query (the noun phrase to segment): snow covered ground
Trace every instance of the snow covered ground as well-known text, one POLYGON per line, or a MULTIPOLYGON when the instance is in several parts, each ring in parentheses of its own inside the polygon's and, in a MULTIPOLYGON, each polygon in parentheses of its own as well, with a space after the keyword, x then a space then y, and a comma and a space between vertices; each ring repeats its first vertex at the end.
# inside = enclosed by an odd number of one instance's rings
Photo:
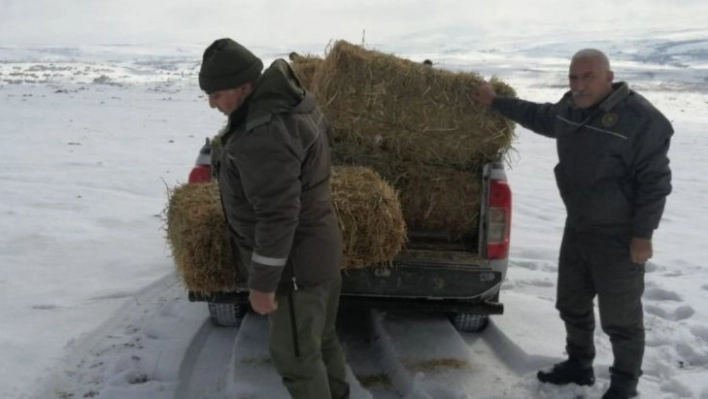
MULTIPOLYGON (((167 188, 185 180, 200 144, 222 126, 222 116, 209 109, 195 82, 203 45, 97 45, 52 47, 2 44, 0 54, 0 240, 0 398, 198 398, 193 390, 210 384, 251 397, 282 398, 284 394, 263 356, 262 343, 247 333, 263 322, 254 317, 239 331, 209 329, 205 305, 188 303, 174 275, 160 220, 167 188), (255 385, 229 379, 221 381, 207 368, 228 365, 232 354, 213 349, 232 344, 238 336, 234 354, 253 367, 229 373, 248 373, 255 385)), ((708 30, 679 26, 654 32, 638 28, 624 33, 608 29, 604 35, 546 29, 532 35, 499 34, 492 40, 474 40, 477 30, 461 26, 438 31, 410 28, 389 40, 370 45, 417 60, 429 58, 439 67, 501 76, 516 88, 521 97, 538 101, 556 101, 564 91, 568 57, 580 47, 593 46, 606 50, 612 58, 617 80, 627 80, 668 116, 676 129, 671 152, 674 189, 655 239, 655 256, 647 266, 645 301, 647 348, 641 385, 642 398, 708 398, 708 266, 704 232, 708 222, 708 187, 704 174, 708 167, 708 30)), ((421 320, 402 320, 390 315, 373 314, 370 322, 381 341, 371 350, 384 354, 380 364, 370 365, 356 358, 357 338, 348 339, 354 372, 371 368, 373 375, 389 374, 396 396, 387 389, 355 387, 355 397, 503 398, 551 398, 598 397, 606 386, 611 355, 608 339, 598 330, 597 385, 591 389, 542 387, 534 381, 535 370, 563 358, 563 327, 553 307, 558 249, 565 214, 553 180, 554 142, 519 128, 509 175, 514 195, 511 265, 501 298, 507 309, 483 335, 461 334, 447 345, 428 352, 414 351, 423 341, 448 330, 434 319, 414 337, 401 333, 421 320), (423 371, 410 378, 398 376, 395 358, 442 355, 463 365, 429 378, 423 371), (480 373, 495 383, 492 390, 480 377, 480 373)), ((296 51, 322 53, 323 47, 310 45, 253 48, 267 60, 296 51)))

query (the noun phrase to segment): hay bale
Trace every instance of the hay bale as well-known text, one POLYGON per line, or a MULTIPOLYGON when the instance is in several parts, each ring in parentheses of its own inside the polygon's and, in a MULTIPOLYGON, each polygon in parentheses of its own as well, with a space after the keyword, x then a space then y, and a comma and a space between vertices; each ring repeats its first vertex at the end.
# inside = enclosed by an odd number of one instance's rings
POLYGON ((461 237, 474 233, 478 227, 476 222, 480 211, 481 192, 480 177, 475 173, 432 166, 414 165, 410 163, 402 163, 398 168, 403 171, 394 185, 400 192, 401 203, 405 220, 411 231, 438 233, 447 233, 452 237, 461 237))
POLYGON ((311 92, 313 91, 314 79, 316 72, 319 67, 323 62, 323 59, 317 56, 311 55, 299 55, 290 56, 292 67, 301 84, 306 90, 311 92))
POLYGON ((476 232, 481 198, 481 166, 474 168, 474 172, 463 171, 443 167, 393 159, 382 150, 363 151, 361 146, 340 143, 334 145, 332 151, 333 162, 338 165, 365 165, 375 171, 398 191, 405 222, 409 231, 437 233, 447 233, 454 238, 476 232))
MULTIPOLYGON (((497 77, 492 77, 489 82, 497 94, 503 97, 516 97, 516 93, 514 89, 510 86, 501 80, 497 77)), ((514 127, 514 122, 508 119, 506 121, 510 123, 510 127, 513 131, 514 127)))
POLYGON ((344 260, 343 269, 361 268, 379 264, 390 263, 403 247, 407 239, 406 228, 396 191, 377 174, 369 168, 361 167, 338 166, 333 168, 331 186, 334 205, 338 217, 344 245, 344 260))
POLYGON ((228 242, 225 222, 217 185, 213 183, 206 184, 187 184, 177 187, 170 193, 167 207, 165 211, 167 236, 178 273, 186 287, 192 291, 205 293, 212 292, 230 292, 235 290, 237 285, 236 266, 228 242))
MULTIPOLYGON (((172 191, 165 211, 167 236, 178 273, 188 290, 199 292, 229 292, 235 290, 238 282, 236 271, 237 254, 233 252, 228 242, 228 234, 216 182, 204 184, 187 184, 179 186, 172 191)), ((344 260, 341 268, 360 268, 375 265, 390 263, 406 243, 406 229, 396 192, 375 173, 368 168, 356 167, 335 167, 332 173, 331 182, 334 206, 339 222, 344 244, 344 260)))
MULTIPOLYGON (((456 73, 438 69, 383 53, 367 50, 343 41, 337 41, 315 73, 314 93, 325 113, 332 121, 339 140, 360 145, 367 149, 382 148, 398 159, 442 166, 453 166, 460 169, 471 170, 471 164, 478 164, 480 160, 490 160, 510 148, 513 137, 513 123, 498 113, 472 100, 473 90, 484 80, 474 73, 456 73)), ((503 93, 514 92, 511 88, 497 80, 494 84, 503 93)))

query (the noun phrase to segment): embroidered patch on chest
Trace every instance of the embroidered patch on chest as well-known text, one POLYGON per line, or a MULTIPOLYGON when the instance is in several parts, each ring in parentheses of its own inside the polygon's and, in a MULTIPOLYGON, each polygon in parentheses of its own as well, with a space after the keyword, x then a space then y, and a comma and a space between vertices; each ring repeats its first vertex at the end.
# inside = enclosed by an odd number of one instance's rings
POLYGON ((619 118, 617 114, 611 113, 606 113, 602 118, 601 122, 604 127, 609 127, 613 126, 617 123, 619 118))

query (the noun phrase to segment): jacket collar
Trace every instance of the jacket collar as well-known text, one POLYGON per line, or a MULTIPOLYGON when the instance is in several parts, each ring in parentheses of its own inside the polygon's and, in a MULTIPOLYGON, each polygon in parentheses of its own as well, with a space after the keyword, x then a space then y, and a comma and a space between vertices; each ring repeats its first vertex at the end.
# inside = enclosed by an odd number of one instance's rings
POLYGON ((239 107, 230 114, 228 119, 230 126, 237 126, 245 121, 246 117, 247 117, 250 106, 252 95, 249 95, 239 107))
MULTIPOLYGON (((602 112, 608 112, 624 99, 630 94, 630 90, 626 82, 616 82, 612 84, 612 91, 598 104, 583 110, 587 112, 593 112, 594 110, 598 110, 602 112)), ((576 107, 572 97, 572 93, 568 90, 562 98, 573 108, 580 111, 580 108, 576 107)))
POLYGON ((630 93, 630 91, 627 82, 617 82, 613 84, 613 90, 597 107, 604 112, 608 112, 627 97, 630 93))
POLYGON ((248 96, 242 104, 235 110, 229 115, 226 127, 224 128, 224 132, 222 136, 222 142, 225 144, 238 126, 244 123, 248 114, 248 110, 250 106, 250 100, 252 96, 248 96))

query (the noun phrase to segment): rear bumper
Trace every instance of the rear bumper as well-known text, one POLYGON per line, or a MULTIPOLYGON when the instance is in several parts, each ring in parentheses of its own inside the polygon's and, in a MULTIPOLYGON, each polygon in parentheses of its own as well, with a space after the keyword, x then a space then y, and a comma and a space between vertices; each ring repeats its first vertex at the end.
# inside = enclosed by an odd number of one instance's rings
MULTIPOLYGON (((498 315, 504 313, 504 305, 496 301, 496 295, 488 299, 467 300, 453 299, 409 298, 378 296, 368 296, 348 295, 343 292, 340 301, 341 308, 362 308, 386 310, 409 310, 428 313, 466 313, 484 315, 498 315)), ((215 293, 205 294, 189 292, 189 300, 193 302, 230 303, 248 305, 248 292, 215 293)))
POLYGON ((248 304, 248 290, 243 291, 229 292, 215 292, 207 293, 188 291, 188 300, 192 302, 226 303, 243 304, 248 304))
MULTIPOLYGON (((382 309, 407 309, 426 312, 489 314, 503 314, 503 304, 498 302, 500 288, 506 269, 505 265, 462 261, 447 253, 448 259, 438 258, 432 261, 430 255, 416 259, 412 256, 406 261, 399 259, 392 267, 378 268, 366 268, 343 271, 341 300, 342 306, 351 306, 382 309)), ((248 290, 244 289, 234 292, 203 293, 189 292, 189 301, 248 304, 248 290)))
POLYGON ((499 315, 504 313, 504 304, 495 301, 495 299, 471 301, 448 299, 435 300, 422 298, 414 298, 371 297, 351 296, 342 295, 340 303, 342 307, 362 308, 386 310, 402 310, 429 313, 466 313, 482 315, 499 315))

